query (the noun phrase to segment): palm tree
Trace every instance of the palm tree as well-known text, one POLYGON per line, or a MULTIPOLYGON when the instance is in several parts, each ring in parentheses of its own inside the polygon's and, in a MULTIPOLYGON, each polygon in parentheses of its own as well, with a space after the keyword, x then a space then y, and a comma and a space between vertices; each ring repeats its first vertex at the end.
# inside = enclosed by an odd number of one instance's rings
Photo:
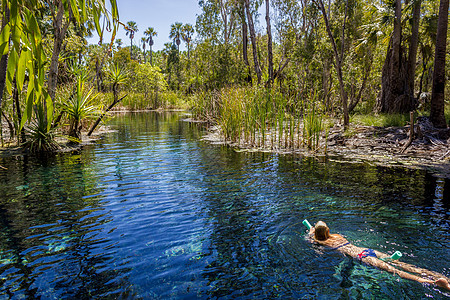
POLYGON ((192 40, 192 36, 194 32, 193 26, 190 24, 185 24, 182 28, 182 37, 183 41, 187 44, 188 54, 188 61, 190 57, 190 44, 192 40))
POLYGON ((117 48, 120 49, 121 49, 121 47, 123 43, 122 39, 116 39, 115 43, 117 44, 117 48))
POLYGON ((177 46, 177 50, 179 51, 179 46, 181 42, 181 39, 180 41, 182 30, 183 24, 179 22, 175 22, 177 23, 171 25, 171 28, 169 37, 174 40, 174 44, 175 42, 177 46))
POLYGON ((141 41, 143 45, 143 49, 144 63, 146 63, 146 54, 145 52, 147 39, 144 37, 143 38, 142 36, 141 41))
POLYGON ((152 47, 154 43, 153 38, 155 36, 157 36, 157 32, 155 31, 153 27, 148 27, 148 28, 144 33, 144 34, 147 38, 147 41, 150 47, 150 62, 152 66, 152 47))
POLYGON ((127 24, 127 26, 125 28, 127 37, 129 35, 131 41, 130 52, 131 59, 133 59, 132 46, 134 44, 132 44, 134 36, 135 33, 139 31, 138 30, 136 22, 132 21, 128 21, 127 24))

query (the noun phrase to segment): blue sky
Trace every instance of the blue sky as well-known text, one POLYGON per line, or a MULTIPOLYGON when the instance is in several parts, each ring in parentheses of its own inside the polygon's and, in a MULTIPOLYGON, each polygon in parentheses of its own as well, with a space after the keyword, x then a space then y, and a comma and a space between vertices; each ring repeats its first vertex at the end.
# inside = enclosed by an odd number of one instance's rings
MULTIPOLYGON (((170 42, 169 35, 171 24, 176 22, 189 23, 195 26, 196 18, 201 12, 198 4, 198 0, 117 0, 121 22, 125 23, 129 21, 136 21, 139 30, 135 35, 133 44, 138 43, 143 36, 143 32, 149 27, 154 27, 158 35, 154 39, 154 43, 153 50, 159 50, 163 49, 165 43, 170 42)), ((116 38, 121 38, 125 46, 130 44, 130 39, 121 25, 116 38)), ((98 43, 99 39, 95 33, 94 37, 88 40, 89 43, 98 43)), ((111 36, 105 36, 105 42, 109 41, 111 36)), ((181 49, 185 48, 182 42, 181 49)))

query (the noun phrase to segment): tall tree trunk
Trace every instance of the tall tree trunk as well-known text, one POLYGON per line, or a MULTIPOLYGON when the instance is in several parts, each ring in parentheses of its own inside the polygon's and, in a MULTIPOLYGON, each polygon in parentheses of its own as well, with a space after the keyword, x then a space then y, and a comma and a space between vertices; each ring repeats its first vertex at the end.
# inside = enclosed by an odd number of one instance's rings
POLYGON ((113 92, 114 98, 114 102, 117 102, 118 100, 118 85, 119 84, 115 83, 113 85, 113 92))
POLYGON ((391 73, 391 81, 393 84, 391 85, 392 91, 394 96, 399 94, 400 86, 401 85, 399 76, 401 60, 400 53, 402 35, 401 20, 401 0, 396 0, 395 11, 394 27, 392 43, 391 63, 390 67, 391 73))
POLYGON ((228 16, 225 5, 224 4, 222 0, 219 0, 220 4, 220 9, 222 21, 223 21, 224 29, 223 34, 224 32, 224 42, 227 46, 228 44, 229 31, 228 26, 228 16))
POLYGON ((146 63, 146 59, 145 46, 145 42, 143 48, 144 63, 145 65, 146 63))
POLYGON ((431 109, 430 118, 434 126, 438 128, 446 128, 447 126, 444 113, 445 87, 445 71, 446 49, 448 22, 449 0, 441 0, 440 3, 438 23, 436 42, 433 81, 431 103, 431 109))
POLYGON ((150 63, 153 67, 152 56, 152 45, 150 45, 150 63))
POLYGON ((269 0, 265 0, 266 4, 266 17, 265 17, 267 25, 268 45, 268 85, 270 86, 273 82, 274 78, 273 65, 273 59, 272 40, 272 36, 270 20, 270 5, 269 0))
POLYGON ((242 43, 243 58, 244 62, 247 67, 248 71, 248 74, 246 80, 248 83, 252 83, 252 79, 250 65, 248 58, 248 28, 246 20, 245 5, 244 1, 242 1, 242 6, 240 11, 240 15, 242 24, 242 37, 243 45, 242 43))
MULTIPOLYGON (((378 112, 391 113, 404 113, 414 109, 414 95, 408 91, 409 81, 408 63, 402 54, 401 42, 402 40, 401 13, 401 0, 396 0, 394 26, 393 33, 390 40, 388 50, 382 72, 382 87, 379 96, 377 97, 376 110, 378 112)), ((418 51, 410 48, 410 51, 418 51)))
POLYGON ((97 91, 100 93, 102 91, 101 74, 101 68, 98 56, 96 59, 96 65, 95 63, 96 69, 96 75, 95 75, 97 86, 97 91))
POLYGON ((132 33, 131 35, 130 33, 130 44, 131 42, 130 49, 130 59, 133 60, 132 45, 133 38, 131 38, 132 33))
POLYGON ((368 55, 370 56, 370 61, 367 66, 367 67, 364 72, 363 82, 362 83, 358 93, 355 99, 350 99, 349 107, 348 110, 350 114, 355 108, 360 101, 362 97, 362 95, 365 89, 369 76, 371 72, 373 61, 373 55, 372 51, 369 51, 368 55))
POLYGON ((348 102, 348 97, 343 79, 342 70, 342 63, 341 58, 339 54, 335 40, 332 33, 327 14, 322 0, 318 0, 319 7, 322 12, 323 17, 325 22, 327 32, 333 47, 334 54, 335 58, 335 65, 339 83, 340 88, 340 92, 343 109, 344 119, 344 127, 348 127, 349 123, 348 102))
MULTIPOLYGON (((1 56, 0 65, 0 108, 2 104, 3 93, 6 81, 7 67, 8 58, 8 54, 1 56)), ((2 20, 2 31, 9 21, 9 9, 7 3, 7 1, 3 1, 2 5, 3 7, 2 11, 4 12, 2 20)))
POLYGON ((416 67, 419 36, 420 14, 422 0, 416 0, 413 8, 412 27, 412 31, 410 40, 410 44, 408 56, 407 71, 407 91, 406 91, 410 98, 415 98, 415 75, 416 67))
POLYGON ((254 65, 258 80, 258 84, 262 83, 261 82, 262 74, 258 58, 257 48, 256 39, 256 35, 254 26, 252 13, 251 13, 249 0, 243 0, 245 1, 245 5, 248 23, 249 28, 250 32, 250 36, 252 44, 253 52, 254 65))
MULTIPOLYGON (((53 45, 53 49, 51 61, 48 78, 48 91, 49 95, 54 102, 55 98, 57 84, 58 70, 59 56, 62 49, 62 45, 70 22, 70 20, 64 23, 64 3, 60 0, 57 3, 57 12, 52 11, 53 17, 54 41, 53 45)), ((70 15, 71 17, 71 10, 70 15)))

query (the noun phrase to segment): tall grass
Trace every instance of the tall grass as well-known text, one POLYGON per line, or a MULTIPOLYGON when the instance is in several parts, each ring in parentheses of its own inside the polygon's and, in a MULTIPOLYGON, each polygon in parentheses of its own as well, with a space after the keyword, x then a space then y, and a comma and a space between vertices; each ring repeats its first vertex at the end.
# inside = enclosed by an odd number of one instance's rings
POLYGON ((304 102, 303 122, 303 141, 306 146, 311 150, 318 150, 320 135, 323 129, 323 115, 319 111, 316 103, 317 95, 315 92, 311 100, 305 103, 304 102))
POLYGON ((223 136, 228 142, 238 143, 243 146, 270 149, 283 149, 301 147, 305 145, 308 149, 315 150, 319 147, 320 136, 324 126, 322 113, 314 102, 318 99, 315 95, 301 102, 296 101, 294 97, 290 98, 285 96, 275 89, 265 89, 249 87, 228 87, 219 91, 198 93, 191 104, 194 117, 205 119, 218 124, 222 131, 223 136))
POLYGON ((245 123, 243 121, 243 115, 245 112, 246 104, 244 103, 245 99, 239 89, 225 89, 221 91, 221 104, 220 106, 218 122, 223 132, 225 139, 237 142, 239 142, 242 132, 242 127, 245 123))
POLYGON ((351 122, 356 124, 368 126, 387 127, 400 127, 404 126, 410 121, 409 113, 407 114, 383 114, 375 115, 371 114, 365 115, 358 114, 351 117, 351 122))

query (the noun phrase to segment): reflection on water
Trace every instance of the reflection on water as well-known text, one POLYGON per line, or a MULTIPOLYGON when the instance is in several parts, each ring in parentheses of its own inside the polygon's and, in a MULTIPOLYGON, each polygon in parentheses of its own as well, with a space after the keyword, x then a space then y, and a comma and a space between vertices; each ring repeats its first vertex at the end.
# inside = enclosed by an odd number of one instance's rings
POLYGON ((0 298, 184 298, 221 298, 372 299, 446 298, 449 294, 441 290, 404 280, 347 258, 337 252, 306 242, 301 221, 307 217, 312 223, 323 218, 334 231, 346 235, 353 243, 389 253, 399 250, 403 253, 403 260, 450 276, 450 182, 417 170, 389 169, 363 164, 344 164, 331 161, 323 162, 291 155, 282 156, 263 153, 237 153, 226 147, 213 146, 200 141, 202 130, 200 126, 180 121, 180 114, 147 113, 123 115, 114 120, 115 132, 104 137, 97 145, 89 146, 79 152, 40 160, 24 157, 0 158, 0 164, 9 169, 0 171, 0 298))

